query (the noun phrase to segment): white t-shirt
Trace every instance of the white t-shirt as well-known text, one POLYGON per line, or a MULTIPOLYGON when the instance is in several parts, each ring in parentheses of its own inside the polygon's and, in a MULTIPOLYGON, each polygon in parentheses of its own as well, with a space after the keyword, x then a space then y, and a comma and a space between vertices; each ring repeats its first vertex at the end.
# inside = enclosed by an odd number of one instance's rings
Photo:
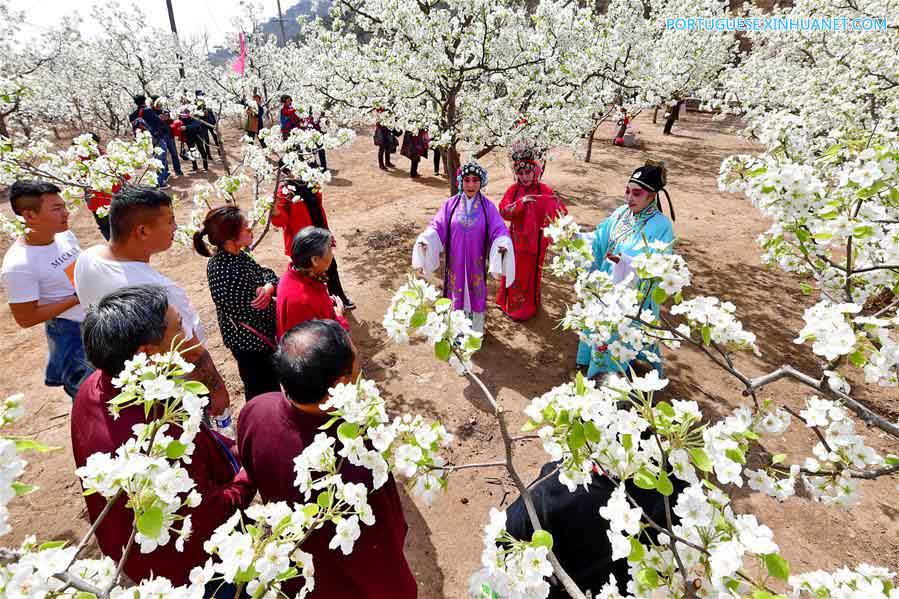
MULTIPOLYGON (((8 303, 13 304, 36 301, 41 305, 57 302, 75 294, 74 279, 74 271, 77 258, 81 251, 78 241, 70 230, 55 235, 54 242, 48 245, 28 245, 21 236, 11 245, 4 257, 2 265, 2 278, 6 291, 8 303)), ((78 304, 61 313, 58 317, 80 322, 84 319, 85 311, 82 304, 78 304)))
POLYGON ((176 309, 181 317, 185 336, 189 340, 194 334, 202 343, 206 341, 205 332, 200 321, 198 313, 193 308, 185 291, 173 281, 153 269, 148 263, 136 261, 119 261, 106 259, 99 255, 106 246, 94 246, 83 252, 78 258, 74 273, 75 287, 84 306, 92 306, 99 302, 107 294, 127 286, 150 284, 160 285, 165 288, 170 305, 176 309))

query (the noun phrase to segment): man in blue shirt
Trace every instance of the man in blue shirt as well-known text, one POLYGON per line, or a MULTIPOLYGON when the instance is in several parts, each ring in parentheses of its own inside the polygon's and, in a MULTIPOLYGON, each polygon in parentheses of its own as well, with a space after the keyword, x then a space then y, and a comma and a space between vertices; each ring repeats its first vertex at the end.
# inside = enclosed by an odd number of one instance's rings
POLYGON ((140 94, 133 97, 137 108, 128 117, 134 131, 143 130, 148 131, 152 137, 154 147, 160 148, 163 151, 158 156, 162 163, 163 167, 158 176, 158 187, 163 189, 167 187, 166 182, 168 178, 168 168, 166 152, 163 135, 163 124, 159 117, 152 108, 146 106, 146 96, 140 94))

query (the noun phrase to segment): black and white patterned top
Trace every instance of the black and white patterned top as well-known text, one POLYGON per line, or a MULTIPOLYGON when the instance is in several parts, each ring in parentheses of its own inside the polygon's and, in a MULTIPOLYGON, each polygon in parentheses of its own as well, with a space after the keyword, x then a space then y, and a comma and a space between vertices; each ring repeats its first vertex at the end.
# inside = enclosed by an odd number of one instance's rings
POLYGON ((250 305, 256 297, 258 287, 271 284, 277 288, 278 278, 274 271, 258 264, 247 251, 243 251, 238 254, 232 254, 224 250, 218 250, 209 260, 207 266, 207 277, 212 299, 215 305, 220 329, 224 343, 232 351, 270 352, 271 348, 255 333, 249 330, 247 325, 273 342, 275 337, 275 302, 274 297, 268 307, 262 310, 257 310, 250 305))

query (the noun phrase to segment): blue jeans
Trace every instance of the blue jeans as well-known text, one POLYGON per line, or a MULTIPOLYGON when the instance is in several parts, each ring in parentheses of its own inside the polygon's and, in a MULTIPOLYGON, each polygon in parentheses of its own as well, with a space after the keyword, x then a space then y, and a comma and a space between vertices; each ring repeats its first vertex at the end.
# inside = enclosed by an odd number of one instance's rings
POLYGON ((163 149, 168 151, 171 155, 171 158, 173 169, 176 175, 180 176, 183 174, 181 168, 177 147, 173 136, 166 136, 164 139, 164 144, 163 149))
POLYGON ((93 368, 88 364, 84 351, 80 331, 80 323, 62 318, 55 318, 45 322, 45 329, 49 351, 47 367, 45 373, 45 384, 52 387, 61 386, 70 397, 74 398, 83 380, 93 372, 93 368))

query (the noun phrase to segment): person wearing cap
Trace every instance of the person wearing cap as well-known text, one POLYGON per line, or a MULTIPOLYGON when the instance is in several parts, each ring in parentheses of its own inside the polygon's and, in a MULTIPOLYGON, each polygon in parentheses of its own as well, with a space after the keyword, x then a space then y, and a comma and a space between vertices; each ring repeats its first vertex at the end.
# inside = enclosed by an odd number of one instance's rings
POLYGON ((504 313, 515 321, 527 320, 535 315, 539 306, 543 264, 550 241, 542 232, 559 214, 567 214, 567 208, 548 185, 540 181, 542 170, 536 149, 526 142, 516 142, 512 147, 513 168, 517 181, 508 188, 499 206, 500 215, 508 221, 515 254, 515 281, 508 288, 501 282, 497 295, 497 304, 504 313))
POLYGON ((509 232, 497 208, 482 192, 487 183, 487 171, 473 159, 460 168, 457 174, 459 193, 447 199, 440 208, 428 227, 417 239, 413 251, 412 266, 428 276, 439 266, 441 252, 446 255, 443 277, 443 296, 452 299, 454 309, 463 310, 472 321, 475 331, 483 332, 487 301, 487 274, 499 278, 503 274, 506 286, 515 282, 515 261, 513 247, 509 232))
MULTIPOLYGON (((674 239, 672 220, 675 216, 670 198, 664 188, 666 183, 666 169, 662 163, 648 161, 645 165, 636 169, 630 177, 625 190, 626 204, 618 208, 596 228, 592 247, 594 259, 592 270, 597 270, 610 274, 616 282, 626 279, 635 270, 630 265, 632 258, 643 253, 657 251, 647 245, 653 242, 661 242, 670 246, 674 239), (660 197, 661 192, 665 193, 671 213, 671 220, 663 213, 660 197)), ((657 346, 647 349, 655 356, 647 356, 647 352, 640 352, 631 362, 622 362, 614 358, 607 348, 619 338, 613 334, 606 345, 595 347, 581 341, 578 348, 577 361, 578 368, 587 368, 587 376, 591 378, 614 372, 627 374, 631 365, 636 372, 649 369, 648 363, 661 373, 661 363, 657 346)), ((649 298, 646 307, 658 314, 659 306, 649 298)))

